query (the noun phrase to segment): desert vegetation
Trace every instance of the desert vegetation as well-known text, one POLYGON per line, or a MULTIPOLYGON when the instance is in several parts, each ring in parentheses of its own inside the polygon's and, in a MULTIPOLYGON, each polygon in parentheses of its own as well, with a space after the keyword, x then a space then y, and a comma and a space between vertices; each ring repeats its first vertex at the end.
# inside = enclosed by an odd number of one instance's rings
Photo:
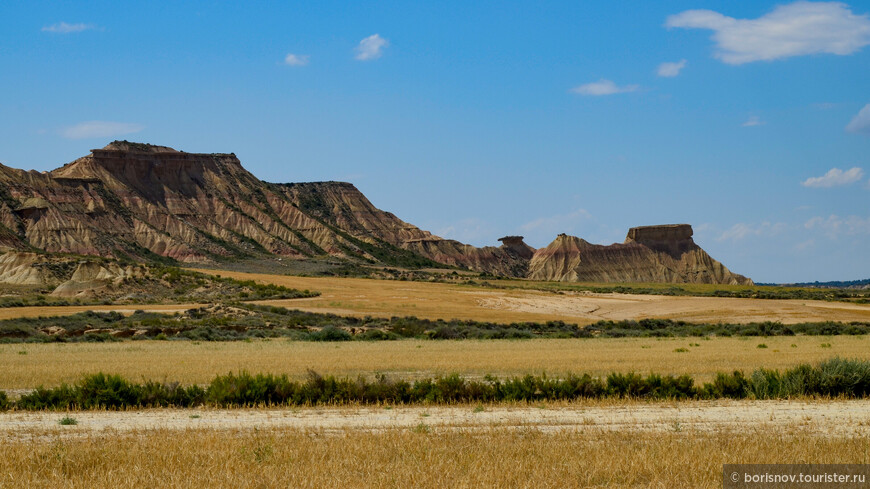
POLYGON ((751 371, 760 368, 785 370, 801 363, 816 363, 835 356, 870 360, 866 336, 780 336, 761 339, 752 337, 670 338, 621 338, 537 339, 518 341, 465 340, 461 341, 438 341, 410 339, 401 341, 351 341, 335 342, 262 339, 229 342, 161 341, 0 344, 0 389, 31 389, 40 385, 51 387, 78 381, 82 376, 101 372, 112 372, 134 380, 178 381, 184 384, 208 384, 216 374, 242 370, 279 375, 285 374, 293 380, 304 381, 307 369, 338 377, 371 377, 377 373, 408 380, 444 376, 456 372, 469 379, 481 379, 487 375, 503 378, 530 374, 560 377, 580 372, 604 378, 610 373, 653 372, 678 376, 688 374, 698 382, 711 382, 718 372, 751 371), (756 346, 762 342, 769 347, 761 349, 756 346))
POLYGON ((699 384, 689 375, 679 376, 612 372, 604 378, 583 374, 554 377, 529 375, 502 379, 490 375, 480 380, 466 379, 458 374, 410 381, 377 374, 374 379, 325 376, 309 370, 306 381, 294 381, 283 375, 239 373, 215 376, 207 386, 192 385, 184 386, 177 382, 132 382, 120 376, 100 373, 86 376, 73 385, 63 384, 54 388, 38 388, 13 402, 3 401, 7 408, 30 410, 53 409, 111 409, 208 406, 229 407, 330 404, 386 404, 568 401, 580 399, 620 398, 658 400, 705 399, 784 399, 808 397, 841 398, 863 398, 870 395, 870 361, 833 358, 814 365, 804 364, 782 371, 761 368, 747 374, 739 370, 729 373, 718 372, 711 382, 699 384))
POLYGON ((280 285, 222 277, 218 274, 210 275, 175 267, 154 265, 146 267, 145 275, 137 277, 128 277, 118 284, 105 284, 78 297, 60 297, 49 294, 50 289, 41 290, 33 287, 0 286, 4 296, 0 296, 0 308, 21 307, 72 306, 95 304, 154 304, 207 302, 218 300, 233 300, 250 301, 270 299, 289 299, 309 297, 316 297, 319 293, 306 290, 297 290, 280 285))
POLYGON ((380 317, 359 317, 300 311, 280 307, 241 303, 231 303, 206 306, 171 315, 139 310, 128 316, 115 312, 85 312, 67 316, 7 319, 0 321, 0 342, 119 341, 125 338, 138 339, 153 338, 204 341, 227 341, 257 338, 287 338, 305 341, 375 341, 405 339, 498 339, 662 337, 759 336, 784 336, 807 335, 812 336, 865 335, 870 333, 870 322, 811 322, 786 325, 771 321, 744 324, 722 323, 695 323, 666 319, 602 321, 585 326, 562 321, 502 323, 467 320, 430 320, 412 316, 384 318, 380 317))
POLYGON ((588 292, 600 294, 628 294, 674 296, 713 297, 776 300, 810 300, 855 302, 861 304, 870 303, 870 289, 842 287, 829 287, 825 288, 802 286, 698 284, 672 284, 666 283, 634 284, 576 283, 531 281, 489 276, 484 274, 478 279, 467 279, 463 283, 476 286, 512 289, 538 290, 556 293, 573 292, 588 292))

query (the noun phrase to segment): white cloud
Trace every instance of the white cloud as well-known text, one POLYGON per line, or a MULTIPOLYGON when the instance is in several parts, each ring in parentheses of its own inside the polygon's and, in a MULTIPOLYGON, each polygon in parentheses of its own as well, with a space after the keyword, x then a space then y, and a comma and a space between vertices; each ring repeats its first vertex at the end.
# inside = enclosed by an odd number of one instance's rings
POLYGON ((599 96, 616 94, 621 93, 633 92, 639 89, 638 85, 617 86, 612 80, 602 79, 597 82, 589 83, 572 88, 569 92, 590 96, 599 96))
POLYGON ((850 132, 870 135, 870 104, 868 104, 859 111, 859 112, 846 127, 846 130, 850 132))
POLYGON ((765 124, 758 116, 753 115, 748 118, 742 125, 744 127, 748 127, 759 126, 765 124))
MULTIPOLYGON (((477 218, 465 218, 456 223, 437 229, 435 234, 448 239, 454 239, 464 243, 487 244, 486 239, 492 239, 492 235, 495 234, 495 230, 486 222, 477 218)), ((487 243, 491 245, 494 243, 487 243)))
POLYGON ((385 48, 389 46, 389 41, 383 38, 378 33, 362 39, 359 44, 355 49, 356 53, 355 59, 362 61, 374 60, 381 57, 385 48))
POLYGON ((289 53, 284 57, 284 64, 291 66, 304 66, 308 65, 309 61, 309 55, 301 55, 289 53))
POLYGON ((718 241, 740 241, 749 237, 758 236, 774 236, 786 230, 788 226, 784 223, 773 223, 767 221, 757 224, 737 223, 727 230, 721 233, 716 239, 718 241))
POLYGON ((864 174, 863 169, 858 167, 854 167, 845 171, 838 168, 833 168, 824 175, 819 177, 811 177, 801 183, 805 187, 828 188, 838 186, 847 185, 861 180, 864 174))
POLYGON ((687 59, 683 59, 678 62, 665 62, 660 64, 657 69, 657 73, 659 77, 674 77, 678 76, 683 68, 687 65, 687 59))
POLYGON ((819 230, 823 232, 831 239, 836 239, 842 235, 854 236, 855 235, 866 235, 870 234, 870 217, 862 217, 854 215, 846 217, 841 217, 832 214, 826 218, 820 217, 815 217, 807 221, 804 226, 809 230, 819 230))
POLYGON ((58 33, 65 34, 82 32, 82 31, 94 29, 96 27, 91 24, 79 23, 71 24, 64 22, 60 22, 49 26, 44 26, 41 30, 44 32, 58 33))
POLYGON ((61 129, 60 133, 64 138, 71 139, 106 138, 129 134, 139 132, 145 128, 142 125, 133 123, 113 122, 109 121, 87 121, 61 129))
POLYGON ((728 64, 737 65, 757 61, 767 61, 803 55, 826 53, 840 55, 852 54, 870 42, 870 18, 866 15, 854 15, 846 4, 835 2, 815 2, 800 1, 785 5, 780 5, 770 12, 756 19, 737 19, 709 10, 689 10, 667 17, 666 27, 710 29, 714 31, 712 38, 718 47, 714 56, 728 64))

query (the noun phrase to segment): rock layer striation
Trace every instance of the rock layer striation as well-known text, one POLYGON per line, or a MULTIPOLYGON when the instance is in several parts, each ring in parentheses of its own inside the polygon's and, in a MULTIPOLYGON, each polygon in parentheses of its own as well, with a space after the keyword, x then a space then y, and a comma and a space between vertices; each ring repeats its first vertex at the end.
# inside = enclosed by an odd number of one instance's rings
MULTIPOLYGON (((151 260, 172 260, 193 264, 254 257, 279 257, 293 259, 331 256, 365 263, 402 267, 458 266, 497 275, 552 280, 642 281, 725 283, 743 283, 749 280, 732 273, 701 250, 692 240, 690 225, 632 228, 624 245, 599 246, 564 234, 542 251, 527 246, 521 236, 505 236, 500 247, 476 247, 436 236, 375 207, 356 187, 349 183, 331 182, 276 184, 262 181, 243 168, 235 154, 201 154, 178 151, 168 147, 117 141, 50 172, 23 171, 0 165, 0 252, 47 252, 151 260)), ((10 281, 38 281, 33 272, 6 268, 10 281)))
POLYGON ((592 244, 580 238, 561 234, 549 246, 536 251, 530 262, 528 279, 576 282, 649 282, 731 284, 748 285, 753 283, 749 278, 732 272, 694 243, 692 227, 688 224, 631 227, 624 243, 605 246, 592 244))

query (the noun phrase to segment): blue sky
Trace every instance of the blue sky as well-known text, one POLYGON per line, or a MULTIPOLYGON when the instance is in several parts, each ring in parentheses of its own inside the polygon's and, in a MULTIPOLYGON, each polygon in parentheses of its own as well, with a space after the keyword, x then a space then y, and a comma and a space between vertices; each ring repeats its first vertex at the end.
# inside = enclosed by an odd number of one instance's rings
POLYGON ((684 222, 694 224, 696 242, 734 271, 764 282, 861 279, 870 274, 870 2, 831 3, 717 2, 249 2, 32 2, 5 0, 0 9, 0 162, 11 167, 50 170, 114 139, 144 141, 193 152, 235 152, 251 172, 268 181, 346 180, 355 183, 377 206, 443 236, 478 245, 494 244, 504 234, 523 234, 534 247, 545 246, 561 231, 599 243, 622 242, 629 226, 684 222))

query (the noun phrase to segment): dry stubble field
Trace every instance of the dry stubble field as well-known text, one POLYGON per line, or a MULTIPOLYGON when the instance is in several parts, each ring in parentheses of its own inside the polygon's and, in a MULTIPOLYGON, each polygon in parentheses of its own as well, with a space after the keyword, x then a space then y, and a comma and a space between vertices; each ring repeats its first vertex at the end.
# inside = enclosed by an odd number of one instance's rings
MULTIPOLYGON (((103 487, 136 486, 183 487, 616 487, 721 487, 722 463, 763 462, 867 463, 870 459, 870 422, 858 415, 842 419, 834 414, 865 407, 844 401, 788 401, 778 406, 747 401, 714 405, 699 403, 641 403, 613 400, 552 406, 485 406, 497 420, 470 422, 479 407, 398 407, 407 419, 373 427, 379 408, 313 408, 277 411, 280 419, 306 418, 310 423, 302 426, 262 423, 245 418, 245 411, 194 411, 188 415, 157 411, 70 413, 82 419, 81 426, 56 427, 57 413, 28 414, 36 425, 15 426, 16 412, 0 416, 6 435, 0 438, 0 487, 103 487), (567 410, 570 421, 539 422, 547 411, 567 410), (686 413, 725 417, 731 421, 700 424, 686 413), (521 419, 506 423, 499 412, 520 409, 521 419), (659 412, 653 419, 636 413, 659 412), (347 421, 363 415, 361 425, 347 421), (164 416, 180 418, 174 426, 164 416), (127 421, 153 420, 143 425, 127 421)), ((228 343, 160 342, 154 341, 96 344, 0 345, 0 388, 23 389, 74 381, 82 374, 99 371, 124 374, 128 378, 206 382, 216 374, 242 369, 302 376, 307 368, 338 375, 371 375, 376 371, 404 377, 459 372, 465 375, 585 372, 601 375, 611 371, 689 373, 703 382, 714 372, 762 367, 782 368, 835 356, 870 358, 866 337, 825 337, 538 340, 520 341, 420 341, 329 343, 296 343, 283 340, 228 343)), ((694 321, 764 321, 870 320, 870 306, 839 303, 597 294, 565 294, 408 282, 290 277, 218 272, 224 275, 322 291, 316 299, 269 302, 313 311, 360 315, 414 315, 427 318, 459 318, 502 322, 559 319, 582 324, 604 319, 664 317, 694 321)), ((2 314, 35 315, 49 313, 34 307, 2 310, 2 314)), ((153 308, 168 311, 190 308, 186 306, 153 308)), ((254 418, 273 415, 255 409, 254 418)), ((53 308, 50 313, 78 312, 53 308)))
POLYGON ((689 430, 654 433, 576 429, 547 432, 530 428, 491 428, 479 430, 413 428, 378 431, 349 429, 345 430, 252 429, 168 431, 160 429, 137 432, 99 434, 85 437, 62 437, 49 432, 31 432, 32 440, 5 441, 4 456, 0 458, 0 487, 112 487, 237 487, 386 488, 501 487, 720 488, 723 463, 776 463, 808 461, 819 463, 867 463, 870 444, 866 436, 821 436, 796 424, 787 427, 759 428, 752 432, 723 430, 711 433, 689 430))
MULTIPOLYGON (((258 302, 309 311, 358 316, 414 316, 431 319, 466 319, 501 323, 558 320, 584 325, 604 319, 620 320, 625 319, 666 318, 697 322, 727 322, 740 323, 770 321, 789 323, 812 321, 870 321, 870 305, 849 303, 802 300, 765 300, 707 297, 585 293, 567 292, 560 294, 535 290, 509 289, 441 283, 347 278, 302 277, 209 270, 198 270, 205 273, 322 292, 321 296, 308 299, 296 299, 258 302)), ((163 312, 183 311, 199 305, 193 304, 182 305, 21 307, 0 309, 0 319, 71 314, 88 310, 104 311, 113 310, 129 313, 136 309, 163 312)), ((741 287, 697 285, 702 289, 732 289, 741 287)), ((528 282, 528 286, 544 286, 540 283, 528 282)))
POLYGON ((870 339, 862 336, 800 336, 759 338, 672 338, 489 340, 410 340, 367 342, 302 342, 279 339, 248 342, 203 342, 145 341, 110 343, 84 343, 14 344, 0 345, 0 389, 25 389, 73 382, 85 374, 100 372, 120 374, 132 380, 152 379, 207 384, 215 375, 244 370, 254 373, 282 373, 297 378, 303 378, 309 368, 323 374, 353 377, 381 373, 404 378, 428 377, 456 372, 469 377, 541 374, 588 373, 598 375, 619 372, 690 374, 699 381, 707 381, 717 372, 730 372, 738 368, 748 373, 759 367, 783 369, 804 362, 816 362, 835 356, 870 359, 870 339), (682 347, 688 352, 676 352, 682 347))

